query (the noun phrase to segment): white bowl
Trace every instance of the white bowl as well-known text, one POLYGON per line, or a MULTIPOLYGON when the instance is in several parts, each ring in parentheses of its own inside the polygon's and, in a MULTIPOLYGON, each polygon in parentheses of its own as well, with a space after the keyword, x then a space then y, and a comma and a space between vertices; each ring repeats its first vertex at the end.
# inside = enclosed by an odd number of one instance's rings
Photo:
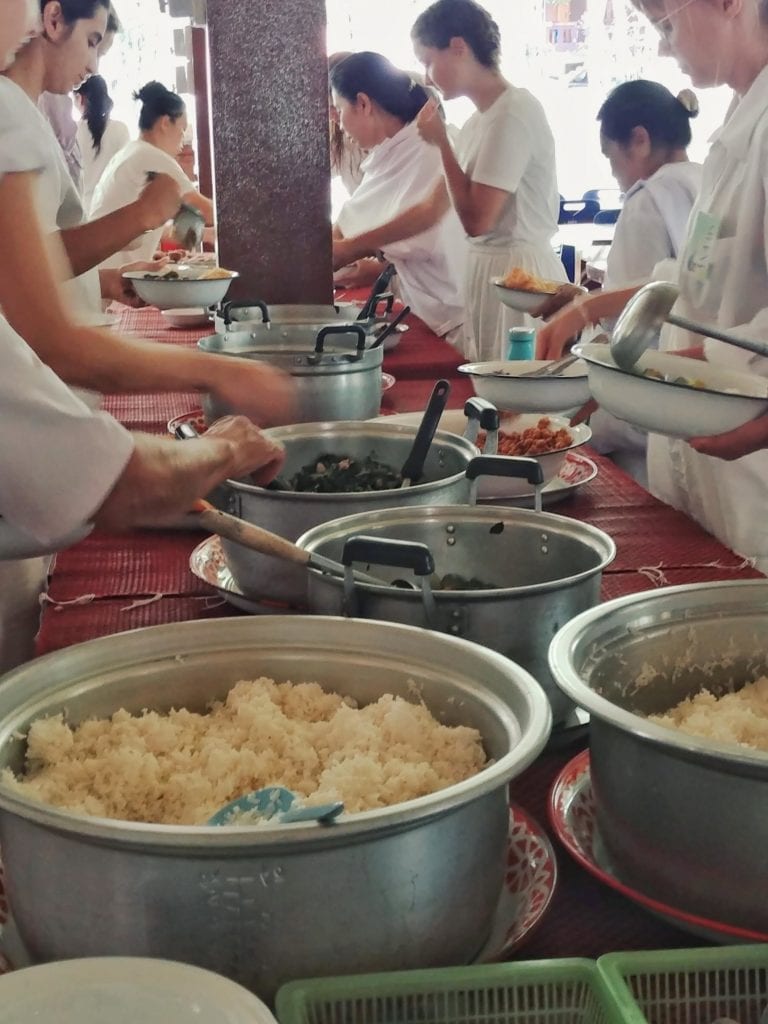
POLYGON ((590 392, 586 365, 580 360, 565 368, 562 374, 550 377, 522 377, 521 375, 547 365, 553 361, 531 360, 495 361, 460 365, 458 371, 470 375, 476 395, 493 403, 497 408, 522 412, 550 413, 579 408, 589 400, 590 392))
MULTIPOLYGON (((572 443, 567 447, 535 457, 541 466, 545 485, 557 477, 565 461, 567 453, 576 449, 589 442, 593 433, 587 424, 569 425, 568 420, 547 414, 553 429, 566 428, 572 436, 572 443)), ((527 480, 502 477, 481 477, 478 486, 478 499, 497 499, 514 498, 531 493, 532 488, 527 480)), ((544 414, 505 415, 501 417, 501 432, 520 432, 537 424, 544 414)), ((439 423, 439 429, 463 436, 467 421, 462 410, 451 409, 444 412, 439 423)), ((418 426, 423 415, 422 411, 377 417, 381 421, 418 426)))
POLYGON ((198 276, 206 272, 204 267, 185 272, 178 266, 170 269, 177 271, 181 276, 177 278, 164 277, 163 274, 149 274, 139 271, 129 271, 122 274, 123 278, 130 280, 137 294, 147 303, 163 310, 193 307, 202 308, 217 304, 225 297, 233 280, 239 275, 235 272, 230 272, 227 278, 202 279, 198 276))
POLYGON ((532 291, 506 287, 501 283, 501 279, 491 279, 498 297, 503 304, 517 311, 532 313, 554 294, 556 290, 548 291, 532 291))
POLYGON ((209 1024, 276 1024, 275 1018, 264 1003, 241 986, 213 972, 183 963, 138 957, 95 957, 59 961, 25 968, 5 975, 0 983, 3 995, 2 1024, 107 1024, 183 1024, 198 1019, 209 1024))
POLYGON ((207 310, 201 307, 191 307, 187 308, 179 308, 163 309, 160 314, 169 326, 181 328, 191 328, 201 326, 208 326, 211 321, 207 310))
POLYGON ((588 365, 590 390, 600 406, 617 417, 648 431, 680 438, 717 435, 734 429, 768 411, 768 379, 759 376, 731 370, 699 360, 653 350, 645 351, 634 369, 628 372, 616 366, 607 344, 590 343, 573 348, 588 365), (674 379, 664 380, 644 376, 642 370, 654 369, 674 379), (674 381, 679 377, 700 380, 704 386, 700 387, 674 381))

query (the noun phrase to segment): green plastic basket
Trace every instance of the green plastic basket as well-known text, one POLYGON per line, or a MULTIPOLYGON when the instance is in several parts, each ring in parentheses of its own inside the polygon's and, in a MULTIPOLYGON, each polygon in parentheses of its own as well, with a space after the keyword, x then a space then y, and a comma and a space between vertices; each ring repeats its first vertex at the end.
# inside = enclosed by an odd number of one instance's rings
POLYGON ((281 988, 277 995, 276 1010, 280 1024, 621 1024, 621 1018, 593 960, 571 959, 496 964, 472 967, 448 968, 295 981, 281 988))
POLYGON ((710 1024, 722 1016, 742 1024, 758 1024, 768 1002, 768 944, 725 947, 716 947, 609 954, 598 958, 598 968, 621 1011, 626 1024, 710 1024))

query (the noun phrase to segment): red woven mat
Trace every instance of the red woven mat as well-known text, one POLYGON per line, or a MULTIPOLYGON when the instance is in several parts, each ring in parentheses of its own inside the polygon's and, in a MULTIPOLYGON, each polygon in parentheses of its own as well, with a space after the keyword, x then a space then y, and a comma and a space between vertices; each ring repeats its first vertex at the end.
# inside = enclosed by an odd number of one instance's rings
POLYGON ((42 655, 83 641, 143 627, 196 619, 217 618, 242 614, 216 594, 204 597, 166 597, 133 607, 131 598, 98 599, 88 604, 64 606, 49 606, 44 616, 36 645, 37 654, 42 655))
POLYGON ((210 593, 210 589, 189 571, 188 562, 190 553, 205 535, 196 531, 174 530, 143 530, 124 535, 96 533, 77 545, 58 555, 48 597, 54 603, 77 600, 92 595, 97 598, 122 596, 141 598, 156 595, 202 595, 210 593))

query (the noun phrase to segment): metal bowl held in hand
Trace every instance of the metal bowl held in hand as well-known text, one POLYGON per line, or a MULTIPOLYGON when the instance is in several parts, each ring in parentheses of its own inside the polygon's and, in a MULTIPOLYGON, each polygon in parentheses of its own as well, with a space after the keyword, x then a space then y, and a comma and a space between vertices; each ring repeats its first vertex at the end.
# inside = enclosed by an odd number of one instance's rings
POLYGON ((768 581, 734 581, 667 588, 611 601, 575 618, 554 638, 550 652, 551 671, 566 694, 591 713, 591 772, 599 834, 615 876, 646 895, 693 915, 768 934, 768 814, 768 752, 688 734, 647 721, 647 715, 664 712, 704 688, 719 696, 768 674, 768 581))
MULTIPOLYGON (((215 335, 202 339, 197 343, 203 351, 255 359, 280 369, 292 376, 296 389, 297 422, 315 422, 327 420, 366 419, 377 415, 381 402, 383 348, 366 346, 366 333, 357 325, 330 325, 310 333, 312 341, 288 340, 281 342, 276 338, 273 346, 255 342, 251 334, 246 332, 215 335), (331 346, 326 343, 331 339, 338 343, 331 346)), ((240 412, 212 395, 203 395, 203 408, 208 423, 224 415, 240 412)))
MULTIPOLYGON (((478 451, 470 441, 456 435, 437 431, 426 460, 423 481, 408 488, 351 493, 327 493, 297 492, 264 488, 242 481, 229 480, 230 494, 228 511, 290 540, 295 540, 313 526, 357 512, 388 508, 394 505, 405 507, 462 503, 468 500, 470 489, 464 470, 478 451)), ((381 421, 300 424, 269 429, 264 433, 285 446, 287 460, 280 476, 289 479, 302 468, 327 453, 364 459, 372 454, 383 463, 399 469, 410 451, 416 432, 416 427, 391 425, 381 421)), ((272 557, 256 553, 224 539, 222 544, 232 575, 240 589, 247 597, 285 601, 306 607, 307 580, 305 569, 288 566, 272 557)))
POLYGON ((434 794, 370 812, 344 814, 331 826, 304 824, 241 827, 152 825, 75 815, 31 800, 0 782, 0 828, 7 892, 19 933, 35 960, 112 955, 150 956, 196 964, 239 981, 269 1000, 281 984, 294 978, 457 964, 471 961, 487 940, 504 879, 508 828, 507 783, 535 759, 549 735, 549 710, 539 689, 522 669, 476 645, 392 624, 291 616, 189 622, 137 630, 67 648, 4 676, 0 689, 0 768, 23 769, 26 730, 34 719, 63 712, 71 724, 119 710, 187 708, 201 711, 240 680, 266 675, 277 680, 312 681, 365 705, 388 693, 424 702, 441 722, 478 728, 491 764, 477 775, 434 794))
MULTIPOLYGON (((364 584, 309 570, 308 598, 311 611, 409 623, 460 636, 501 652, 527 669, 546 690, 556 723, 565 717, 572 704, 553 682, 546 659, 550 640, 563 624, 598 601, 602 571, 615 557, 615 544, 603 531, 569 518, 510 508, 486 507, 394 508, 335 520, 310 530, 298 539, 299 546, 350 565, 366 565, 383 579, 415 581, 416 589, 364 584)), ((482 456, 470 464, 469 475, 493 472, 503 475, 530 474, 532 460, 482 456)))

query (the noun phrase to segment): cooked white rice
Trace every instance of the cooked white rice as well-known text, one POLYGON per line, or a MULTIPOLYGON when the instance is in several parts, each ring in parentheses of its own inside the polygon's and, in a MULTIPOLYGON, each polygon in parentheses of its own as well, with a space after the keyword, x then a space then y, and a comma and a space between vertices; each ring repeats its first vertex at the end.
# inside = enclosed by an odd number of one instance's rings
POLYGON ((424 796, 474 775, 487 763, 477 729, 441 725, 424 705, 388 695, 363 708, 312 683, 291 684, 262 678, 236 683, 223 702, 216 702, 206 714, 181 709, 162 714, 148 710, 136 716, 120 709, 109 719, 90 719, 73 728, 60 715, 35 721, 28 732, 26 771, 18 780, 8 768, 3 773, 3 782, 40 801, 78 813, 141 822, 169 824, 203 824, 220 807, 242 794, 270 785, 283 785, 310 804, 342 799, 348 813, 377 808, 424 796))
POLYGON ((735 743, 753 749, 768 751, 768 678, 762 677, 756 681, 747 684, 735 693, 728 693, 717 697, 707 690, 703 690, 691 698, 682 701, 664 714, 649 716, 649 720, 664 726, 677 729, 688 734, 723 742, 735 743))

